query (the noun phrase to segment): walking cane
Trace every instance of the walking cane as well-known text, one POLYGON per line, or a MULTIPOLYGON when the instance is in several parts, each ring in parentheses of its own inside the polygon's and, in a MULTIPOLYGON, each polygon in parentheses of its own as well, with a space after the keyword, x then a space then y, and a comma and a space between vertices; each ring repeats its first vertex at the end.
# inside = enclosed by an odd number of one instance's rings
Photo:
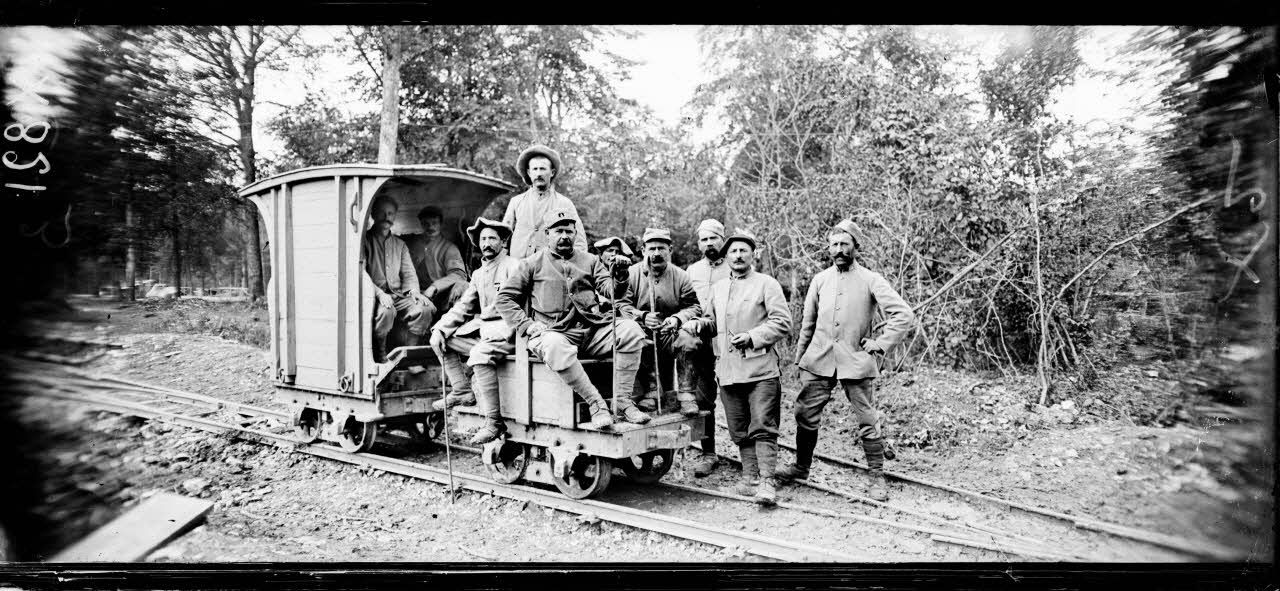
POLYGON ((609 265, 609 274, 610 278, 609 282, 610 290, 609 294, 611 306, 610 310, 611 324, 612 356, 612 364, 611 366, 613 373, 611 380, 612 390, 612 414, 616 416, 618 411, 618 394, 616 376, 617 352, 616 348, 617 340, 617 328, 616 319, 617 313, 616 290, 616 280, 613 274, 613 260, 609 265))
MULTIPOLYGON (((657 405, 657 414, 662 415, 662 400, 665 396, 665 392, 661 378, 661 373, 658 348, 659 348, 659 327, 652 330, 654 341, 653 351, 654 353, 654 378, 658 392, 657 405)), ((646 268, 650 290, 649 297, 651 312, 657 314, 657 312, 655 300, 656 286, 653 279, 651 266, 646 268)))
MULTIPOLYGON (((444 440, 446 449, 447 470, 449 479, 449 487, 450 505, 454 504, 455 498, 455 488, 452 469, 450 434, 448 417, 450 411, 446 401, 446 409, 442 412, 443 420, 443 427, 442 436, 444 440)), ((441 385, 442 395, 447 400, 448 391, 447 380, 447 373, 444 369, 443 354, 433 349, 441 366, 441 385)))

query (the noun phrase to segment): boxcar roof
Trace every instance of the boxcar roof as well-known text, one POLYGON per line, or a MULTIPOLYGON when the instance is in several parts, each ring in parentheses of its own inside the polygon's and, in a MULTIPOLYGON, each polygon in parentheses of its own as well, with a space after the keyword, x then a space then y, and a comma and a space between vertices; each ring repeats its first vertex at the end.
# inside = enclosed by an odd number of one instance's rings
POLYGON ((440 164, 394 165, 362 163, 336 164, 308 167, 281 173, 252 183, 241 188, 239 192, 240 196, 247 196, 284 183, 291 183, 318 178, 330 178, 336 176, 357 176, 414 177, 444 177, 471 181, 505 191, 516 190, 516 186, 504 180, 465 170, 450 168, 440 164))

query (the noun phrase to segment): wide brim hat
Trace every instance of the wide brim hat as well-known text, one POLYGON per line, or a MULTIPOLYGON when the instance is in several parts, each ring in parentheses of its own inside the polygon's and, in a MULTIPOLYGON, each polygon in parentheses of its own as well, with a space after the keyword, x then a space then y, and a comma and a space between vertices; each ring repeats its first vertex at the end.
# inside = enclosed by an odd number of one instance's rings
POLYGON ((633 253, 625 241, 616 236, 611 236, 597 241, 593 245, 598 251, 603 252, 603 250, 611 246, 616 245, 621 253, 629 257, 633 256, 633 253))
POLYGON ((733 242, 740 241, 750 244, 753 250, 757 250, 759 246, 757 239, 751 231, 739 228, 734 231, 734 233, 726 237, 720 251, 720 255, 722 258, 726 255, 729 248, 733 242))
POLYGON ((517 160, 516 167, 518 173, 526 185, 531 185, 531 180, 528 175, 528 163, 533 157, 542 156, 548 158, 551 162, 555 170, 555 176, 559 176, 562 169, 560 156, 557 151, 547 146, 539 144, 535 144, 525 149, 519 156, 517 160))
POLYGON ((504 241, 509 240, 513 232, 511 226, 505 223, 482 217, 479 217, 473 225, 467 228, 466 232, 473 245, 479 247, 479 242, 480 234, 484 228, 491 228, 498 232, 504 241))

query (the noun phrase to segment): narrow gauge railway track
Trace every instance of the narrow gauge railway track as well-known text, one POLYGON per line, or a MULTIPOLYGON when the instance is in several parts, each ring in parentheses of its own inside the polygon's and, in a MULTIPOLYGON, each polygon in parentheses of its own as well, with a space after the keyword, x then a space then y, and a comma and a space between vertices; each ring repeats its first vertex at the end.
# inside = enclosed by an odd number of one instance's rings
MULTIPOLYGON (((27 391, 91 404, 111 411, 165 420, 208 431, 232 431, 246 439, 293 448, 322 457, 366 466, 447 485, 449 475, 439 467, 371 454, 351 454, 323 444, 307 445, 299 443, 292 434, 271 433, 250 427, 269 417, 287 426, 289 418, 285 412, 66 367, 44 364, 23 364, 27 369, 12 376, 21 383, 36 387, 27 391), (207 417, 218 412, 231 416, 236 423, 219 422, 207 417)), ((735 546, 757 555, 786 560, 860 561, 867 557, 741 532, 735 532, 687 520, 600 501, 575 502, 559 495, 526 486, 498 484, 484 477, 455 472, 454 477, 464 488, 522 500, 576 514, 590 514, 613 522, 724 547, 735 546)), ((849 521, 883 526, 927 536, 926 540, 1045 560, 1088 560, 1085 556, 1063 552, 1048 543, 973 523, 954 523, 922 512, 914 515, 925 523, 915 524, 898 522, 849 511, 841 511, 784 501, 778 508, 849 521)), ((749 503, 752 499, 717 490, 661 482, 660 486, 672 491, 749 503)), ((480 450, 455 444, 458 449, 475 453, 480 450)), ((832 496, 850 496, 840 491, 831 490, 832 496)))
MULTIPOLYGON (((1083 515, 1072 515, 942 483, 885 469, 886 477, 921 488, 934 490, 960 497, 984 502, 992 506, 1018 510, 1030 515, 1066 523, 1077 529, 1107 534, 1124 540, 1140 542, 1200 558, 1224 561, 1237 561, 1246 559, 1247 552, 1207 540, 1194 540, 1109 522, 1083 515)), ((797 480, 796 484, 806 488, 834 494, 872 506, 878 506, 892 511, 909 513, 914 512, 909 508, 878 502, 870 498, 834 488, 811 480, 797 480)), ((816 452, 813 460, 844 469, 852 468, 865 473, 869 468, 865 463, 834 455, 816 452)), ((720 460, 740 467, 740 459, 718 453, 720 460)), ((779 447, 795 454, 795 447, 779 440, 779 447)), ((1015 535, 1037 547, 1043 547, 1044 542, 1015 535)), ((973 524, 979 530, 992 531, 982 524, 973 524)), ((727 431, 725 424, 717 424, 718 428, 727 431)), ((937 520, 936 516, 928 516, 933 520, 937 520)))
MULTIPOLYGON (((195 415, 223 410, 242 415, 248 414, 258 418, 282 418, 284 413, 223 401, 225 406, 219 408, 215 398, 165 389, 111 384, 95 389, 86 385, 67 382, 62 378, 21 373, 10 376, 10 382, 18 393, 74 401, 115 413, 160 420, 215 433, 230 433, 242 439, 294 450, 319 457, 372 468, 412 478, 448 485, 450 476, 445 470, 425 464, 367 453, 350 453, 326 444, 303 444, 292 434, 281 434, 195 415), (107 396, 105 392, 146 396, 148 388, 165 396, 153 396, 151 403, 107 396), (180 402, 201 410, 182 412, 178 408, 161 409, 154 402, 180 402)), ((738 548, 758 556, 791 562, 865 562, 869 557, 751 533, 734 531, 693 521, 595 500, 573 500, 559 494, 527 486, 499 484, 485 477, 454 471, 451 478, 459 488, 521 501, 578 515, 590 515, 612 522, 683 539, 726 548, 738 548)))

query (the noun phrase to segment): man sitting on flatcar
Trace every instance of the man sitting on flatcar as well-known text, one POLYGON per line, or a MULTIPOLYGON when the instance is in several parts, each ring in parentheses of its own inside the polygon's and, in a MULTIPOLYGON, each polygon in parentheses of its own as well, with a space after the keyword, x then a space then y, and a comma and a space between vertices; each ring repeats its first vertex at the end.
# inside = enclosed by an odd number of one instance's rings
POLYGON ((679 330, 683 324, 701 316, 697 294, 686 271, 670 264, 672 238, 669 229, 646 228, 643 237, 643 261, 630 266, 625 295, 617 305, 622 316, 633 319, 651 332, 657 353, 648 345, 642 355, 638 386, 632 399, 644 410, 650 411, 656 408, 664 389, 661 379, 662 367, 670 371, 672 359, 676 360, 679 411, 687 416, 698 415, 699 409, 694 392, 697 378, 691 359, 687 359, 686 350, 695 349, 700 340, 679 330), (677 345, 680 340, 686 341, 684 349, 677 345))
POLYGON ((477 403, 487 422, 469 442, 474 446, 495 440, 505 428, 500 416, 498 381, 496 363, 513 352, 512 330, 495 307, 498 288, 519 268, 519 260, 506 254, 505 248, 512 231, 507 224, 481 217, 467 231, 470 240, 480 250, 482 263, 472 276, 467 289, 455 305, 447 311, 431 330, 430 344, 441 357, 453 391, 448 397, 435 403, 435 410, 445 410, 459 404, 466 405, 477 403), (461 359, 465 355, 474 372, 474 380, 468 380, 461 359))
POLYGON ((516 333, 529 336, 528 348, 539 355, 548 368, 556 372, 590 407, 592 427, 599 429, 613 424, 614 418, 602 396, 587 375, 579 359, 580 354, 598 357, 617 351, 613 368, 617 407, 624 421, 645 424, 650 418, 630 401, 645 335, 633 320, 617 319, 615 335, 609 315, 601 311, 600 301, 611 287, 608 268, 595 256, 574 246, 580 221, 573 210, 561 208, 550 211, 541 222, 551 247, 521 261, 519 270, 499 289, 496 307, 516 333), (532 317, 523 310, 526 304, 530 306, 532 317))
POLYGON ((423 234, 401 236, 408 246, 419 280, 419 288, 438 310, 447 310, 456 303, 468 285, 468 275, 460 249, 442 233, 443 211, 437 206, 426 206, 417 214, 423 229, 423 234))
POLYGON ((417 276, 406 244, 391 232, 392 223, 398 210, 398 203, 387 195, 379 195, 370 206, 372 224, 362 240, 362 257, 365 269, 377 289, 375 293, 378 303, 374 321, 374 334, 375 356, 383 360, 388 352, 387 340, 397 322, 405 324, 408 334, 404 346, 417 346, 426 334, 436 310, 430 301, 421 294, 417 276))

